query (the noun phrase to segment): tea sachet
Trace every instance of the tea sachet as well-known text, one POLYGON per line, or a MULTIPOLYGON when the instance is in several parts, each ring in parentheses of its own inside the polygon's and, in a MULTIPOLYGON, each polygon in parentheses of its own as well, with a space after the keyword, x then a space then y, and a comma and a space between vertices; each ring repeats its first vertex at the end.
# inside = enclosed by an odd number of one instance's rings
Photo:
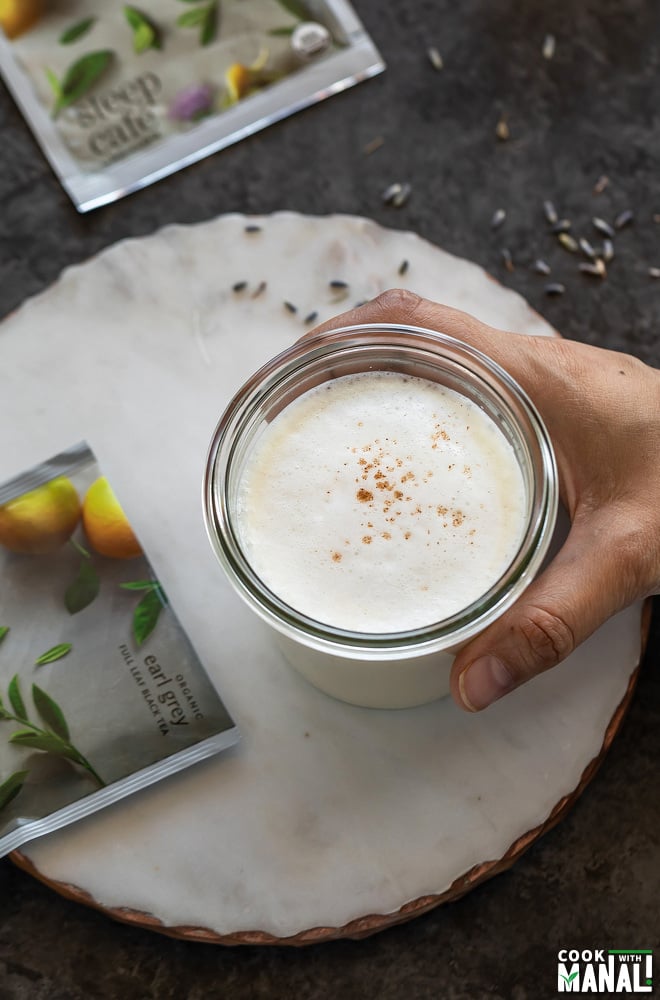
POLYGON ((110 484, 87 444, 80 444, 0 485, 0 855, 80 818, 236 743, 237 729, 184 632, 110 484))
POLYGON ((145 0, 134 7, 115 0, 71 0, 65 4, 43 0, 15 0, 0 7, 0 71, 61 181, 80 211, 91 209, 127 194, 286 116, 381 71, 385 64, 346 0, 145 0))

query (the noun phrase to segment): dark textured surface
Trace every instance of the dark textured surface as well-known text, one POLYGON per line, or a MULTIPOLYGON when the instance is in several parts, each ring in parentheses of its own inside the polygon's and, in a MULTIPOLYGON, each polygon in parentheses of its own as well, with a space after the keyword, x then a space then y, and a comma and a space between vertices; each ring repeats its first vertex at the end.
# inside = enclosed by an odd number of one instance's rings
MULTIPOLYGON (((356 5, 388 63, 387 73, 112 206, 80 218, 60 188, 10 98, 0 84, 0 316, 51 283, 63 269, 123 237, 150 233, 166 222, 196 222, 226 211, 265 212, 285 208, 318 214, 345 212, 368 215, 391 227, 412 229, 452 252, 470 257, 525 295, 566 336, 631 352, 659 367, 660 282, 648 278, 648 266, 660 266, 660 226, 652 220, 660 210, 660 10, 654 0, 586 0, 581 3, 502 0, 401 0, 390 4, 361 0, 356 5), (610 218, 629 206, 636 221, 616 239, 617 256, 604 283, 576 274, 576 262, 548 237, 540 208, 548 197, 591 238, 589 219, 595 214, 610 218), (542 279, 525 266, 535 256, 545 256, 568 291, 561 299, 546 299, 542 279), (380 192, 394 180, 410 180, 413 196, 400 211, 381 205, 380 192), (440 48, 446 69, 436 74, 424 54, 429 43, 440 48), (540 56, 545 33, 556 34, 557 52, 550 63, 540 56), (504 228, 492 233, 489 220, 498 206, 509 212, 504 228), (498 142, 494 127, 505 114, 512 137, 498 142), (367 157, 362 147, 379 134, 386 142, 367 157), (518 266, 509 274, 500 260, 503 245, 518 266), (603 173, 611 182, 601 196, 591 192, 603 173)), ((229 949, 183 943, 126 927, 56 896, 5 861, 0 862, 0 1000, 164 1000, 186 998, 422 998, 527 1000, 554 996, 558 947, 655 948, 655 979, 659 976, 660 804, 658 773, 660 758, 660 617, 656 601, 655 623, 638 688, 624 726, 597 776, 570 815, 513 868, 458 902, 363 942, 343 942, 306 949, 229 949)))

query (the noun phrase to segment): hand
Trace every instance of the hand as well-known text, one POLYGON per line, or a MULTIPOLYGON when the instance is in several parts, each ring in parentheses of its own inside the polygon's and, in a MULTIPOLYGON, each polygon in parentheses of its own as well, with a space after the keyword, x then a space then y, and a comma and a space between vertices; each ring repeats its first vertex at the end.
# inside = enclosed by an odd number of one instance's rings
POLYGON ((339 316, 310 332, 310 336, 352 324, 400 323, 442 332, 464 341, 490 356, 513 376, 536 404, 552 438, 558 463, 561 499, 571 518, 571 527, 567 540, 553 561, 501 618, 463 648, 454 661, 451 681, 453 697, 461 707, 477 712, 526 681, 563 660, 610 616, 636 600, 660 591, 660 373, 631 356, 556 338, 532 337, 495 330, 466 314, 401 290, 390 290, 363 306, 339 316))

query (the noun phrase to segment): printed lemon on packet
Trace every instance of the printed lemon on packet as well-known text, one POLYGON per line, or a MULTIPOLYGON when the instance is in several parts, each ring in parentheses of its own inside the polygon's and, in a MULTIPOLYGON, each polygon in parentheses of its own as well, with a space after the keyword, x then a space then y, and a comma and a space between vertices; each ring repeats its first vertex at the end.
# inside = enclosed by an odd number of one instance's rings
POLYGON ((83 501, 82 515, 84 530, 90 545, 99 554, 113 558, 124 559, 133 558, 142 554, 142 549, 119 502, 106 477, 102 476, 90 486, 83 501))
POLYGON ((263 49, 260 53, 255 62, 248 66, 241 63, 232 63, 225 73, 225 81, 227 89, 227 99, 229 104, 233 104, 250 94, 252 90, 259 86, 260 80, 260 74, 268 62, 269 54, 268 50, 263 49))
POLYGON ((24 33, 34 26, 40 18, 43 12, 44 4, 43 0, 0 0, 0 26, 10 40, 24 33))
POLYGON ((60 476, 9 501, 0 507, 0 543, 12 551, 20 553, 46 554, 58 548, 71 537, 80 519, 81 509, 78 494, 72 482, 66 477, 60 476))

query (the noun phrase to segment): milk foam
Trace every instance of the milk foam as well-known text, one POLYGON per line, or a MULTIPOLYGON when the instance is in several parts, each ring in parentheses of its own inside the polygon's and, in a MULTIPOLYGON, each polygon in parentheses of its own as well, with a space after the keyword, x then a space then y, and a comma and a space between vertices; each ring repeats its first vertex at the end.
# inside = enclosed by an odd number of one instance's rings
POLYGON ((425 379, 387 372, 368 372, 344 376, 309 390, 277 415, 264 429, 248 458, 240 482, 237 509, 237 529, 245 555, 264 583, 287 604, 316 620, 340 628, 371 633, 402 631, 425 626, 453 615, 480 597, 504 572, 517 551, 525 529, 526 495, 524 480, 512 448, 495 423, 465 396, 425 379))

